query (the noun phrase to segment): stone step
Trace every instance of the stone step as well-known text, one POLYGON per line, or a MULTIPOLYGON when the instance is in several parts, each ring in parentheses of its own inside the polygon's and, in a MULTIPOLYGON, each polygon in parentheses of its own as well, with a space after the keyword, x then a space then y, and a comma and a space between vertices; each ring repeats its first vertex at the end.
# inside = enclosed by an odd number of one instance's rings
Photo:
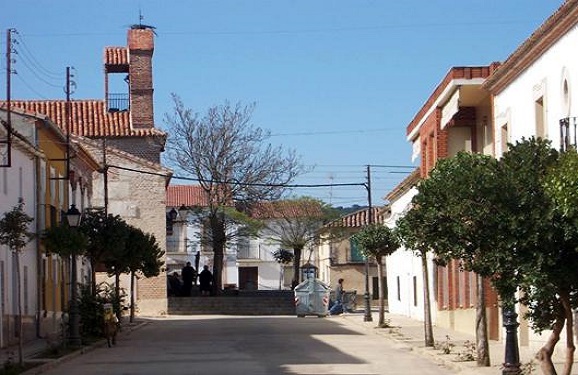
POLYGON ((214 314, 237 315, 295 315, 294 298, 294 294, 290 291, 262 291, 242 292, 234 291, 238 293, 229 293, 225 295, 215 296, 169 297, 168 302, 168 311, 169 315, 191 315, 214 314))

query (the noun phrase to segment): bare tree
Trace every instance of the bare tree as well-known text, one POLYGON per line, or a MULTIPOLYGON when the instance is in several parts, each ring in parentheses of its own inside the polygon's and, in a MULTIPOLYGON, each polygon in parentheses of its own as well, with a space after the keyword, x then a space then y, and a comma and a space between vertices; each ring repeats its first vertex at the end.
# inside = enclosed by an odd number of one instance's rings
POLYGON ((303 169, 294 151, 272 146, 267 140, 270 136, 270 132, 255 126, 250 122, 255 105, 226 104, 210 107, 204 115, 200 115, 185 107, 180 98, 173 93, 174 108, 172 113, 164 115, 170 136, 168 140, 168 160, 174 168, 196 179, 206 194, 208 206, 205 212, 205 221, 209 228, 214 256, 213 276, 215 293, 222 289, 222 274, 224 250, 227 243, 227 212, 236 207, 245 207, 254 202, 277 199, 286 191, 286 185, 301 173, 303 169))

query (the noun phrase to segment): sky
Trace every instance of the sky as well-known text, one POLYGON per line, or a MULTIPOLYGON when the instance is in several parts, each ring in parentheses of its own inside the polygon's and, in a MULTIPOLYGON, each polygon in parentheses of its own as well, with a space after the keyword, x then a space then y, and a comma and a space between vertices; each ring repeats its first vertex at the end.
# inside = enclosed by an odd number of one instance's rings
MULTIPOLYGON (((368 205, 368 192, 364 184, 370 171, 372 205, 385 204, 384 197, 418 166, 419 160, 411 161, 411 146, 406 138, 406 127, 452 66, 481 66, 504 60, 562 4, 562 0, 403 0, 190 0, 166 1, 98 0, 17 0, 0 5, 1 99, 6 99, 6 29, 16 28, 11 99, 65 99, 65 67, 72 67, 76 86, 72 99, 104 99, 103 51, 105 46, 125 46, 129 25, 141 23, 155 27, 156 36, 153 63, 155 126, 165 130, 164 116, 173 110, 172 93, 179 95, 185 106, 201 114, 212 106, 229 103, 256 104, 251 123, 271 132, 270 143, 296 152, 308 172, 294 182, 299 185, 352 184, 348 186, 299 187, 293 190, 292 195, 317 197, 335 206, 368 205)), ((173 184, 187 183, 174 178, 173 184)))

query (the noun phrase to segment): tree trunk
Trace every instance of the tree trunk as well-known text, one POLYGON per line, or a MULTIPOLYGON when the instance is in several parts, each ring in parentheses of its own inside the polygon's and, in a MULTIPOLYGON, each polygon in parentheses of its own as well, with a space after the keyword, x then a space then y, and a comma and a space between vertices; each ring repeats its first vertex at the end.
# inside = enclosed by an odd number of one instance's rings
POLYGON ((379 303, 378 322, 378 327, 382 327, 385 326, 385 287, 383 281, 383 265, 382 260, 383 260, 381 256, 376 256, 376 260, 378 276, 379 303))
POLYGON ((562 375, 570 375, 572 370, 574 357, 575 347, 574 343, 573 330, 573 314, 572 309, 570 303, 570 295, 566 292, 560 292, 560 298, 564 309, 566 321, 566 355, 562 375))
POLYGON ((129 318, 130 323, 134 323, 135 309, 135 272, 131 270, 130 289, 130 320, 129 318))
POLYGON ((18 362, 21 367, 23 364, 23 340, 22 333, 23 335, 22 316, 21 289, 20 266, 20 255, 18 251, 15 251, 15 261, 17 281, 17 302, 16 300, 18 311, 18 318, 17 316, 18 321, 17 325, 18 341, 18 362))
POLYGON ((213 245, 213 251, 214 255, 213 264, 213 286, 212 284, 213 294, 218 295, 222 289, 222 281, 224 253, 226 238, 224 219, 215 216, 212 221, 213 245))
POLYGON ((291 285, 293 290, 300 282, 300 267, 302 251, 302 247, 297 247, 293 249, 294 254, 293 265, 293 276, 291 285))
POLYGON ((116 315, 119 322, 121 321, 122 313, 121 315, 122 309, 120 295, 120 274, 117 272, 115 272, 115 293, 117 301, 116 311, 116 315))
POLYGON ((477 285, 477 294, 476 317, 476 330, 477 366, 490 367, 490 360, 489 347, 487 333, 486 305, 485 302, 485 289, 483 277, 476 275, 477 285))
POLYGON ((96 297, 97 292, 96 283, 96 262, 94 259, 90 258, 91 272, 91 293, 93 297, 96 297))
POLYGON ((424 319, 425 347, 434 347, 435 341, 434 341, 432 320, 431 315, 431 306, 430 297, 429 278, 427 258, 427 251, 422 251, 421 254, 422 268, 424 299, 424 319))
POLYGON ((557 375, 554 365, 552 361, 552 355, 556 344, 560 338, 560 333, 564 326, 565 319, 562 315, 555 320, 552 328, 552 332, 550 336, 544 345, 537 353, 535 357, 540 361, 540 366, 544 375, 557 375))

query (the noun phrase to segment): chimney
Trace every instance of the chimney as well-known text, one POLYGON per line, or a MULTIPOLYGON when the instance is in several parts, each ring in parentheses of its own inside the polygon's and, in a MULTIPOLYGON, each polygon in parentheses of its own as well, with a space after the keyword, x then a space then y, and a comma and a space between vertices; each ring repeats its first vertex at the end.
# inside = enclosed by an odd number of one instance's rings
POLYGON ((138 25, 128 30, 129 70, 129 86, 131 123, 132 129, 149 129, 154 127, 153 95, 152 72, 152 58, 154 50, 154 33, 152 28, 138 25))

